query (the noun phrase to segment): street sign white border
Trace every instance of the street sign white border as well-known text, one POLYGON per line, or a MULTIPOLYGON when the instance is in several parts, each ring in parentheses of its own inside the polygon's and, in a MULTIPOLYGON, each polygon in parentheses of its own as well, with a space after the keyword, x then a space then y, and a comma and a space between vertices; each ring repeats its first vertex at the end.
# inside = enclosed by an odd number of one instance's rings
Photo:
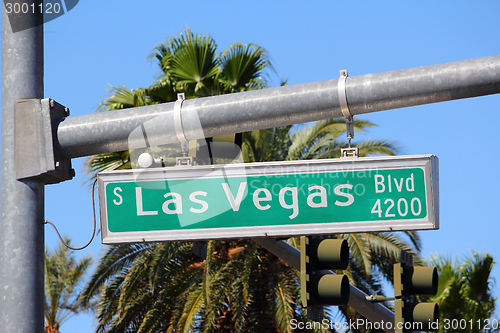
POLYGON ((438 158, 434 155, 411 155, 407 156, 391 156, 313 160, 276 162, 253 163, 182 167, 157 168, 136 170, 123 170, 100 172, 98 178, 99 205, 101 229, 101 239, 103 244, 110 244, 194 240, 225 239, 262 237, 287 237, 292 236, 349 233, 418 230, 431 230, 439 228, 439 181, 438 158), (189 179, 267 175, 301 174, 299 170, 310 170, 315 168, 321 172, 376 170, 404 168, 416 168, 420 168, 424 171, 425 187, 427 202, 427 216, 421 219, 403 220, 387 220, 344 222, 299 224, 266 226, 208 228, 177 230, 164 230, 132 232, 109 232, 107 221, 107 210, 105 188, 108 183, 127 182, 136 181, 139 174, 141 181, 156 181, 170 179, 189 179))

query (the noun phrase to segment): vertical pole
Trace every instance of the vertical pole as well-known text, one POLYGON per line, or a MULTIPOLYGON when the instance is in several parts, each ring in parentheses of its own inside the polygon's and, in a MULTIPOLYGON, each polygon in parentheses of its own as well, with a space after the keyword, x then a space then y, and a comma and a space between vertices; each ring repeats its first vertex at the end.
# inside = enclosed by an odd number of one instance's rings
MULTIPOLYGON (((14 105, 19 98, 43 98, 43 25, 13 33, 5 7, 2 0, 2 22, 1 59, 2 73, 1 96, 1 210, 0 233, 0 330, 4 332, 44 332, 44 226, 43 222, 44 210, 44 185, 37 182, 16 180, 14 141, 14 105)), ((21 20, 35 20, 40 23, 40 14, 25 14, 15 18, 21 20)), ((38 6, 42 0, 32 0, 24 2, 38 6)), ((34 21, 26 23, 32 26, 34 21)))

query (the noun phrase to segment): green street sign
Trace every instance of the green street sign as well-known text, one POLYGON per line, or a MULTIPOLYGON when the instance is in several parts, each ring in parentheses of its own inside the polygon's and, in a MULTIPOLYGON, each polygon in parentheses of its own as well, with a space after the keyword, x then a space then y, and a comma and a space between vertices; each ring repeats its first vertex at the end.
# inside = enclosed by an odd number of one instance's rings
POLYGON ((221 239, 251 237, 281 237, 299 235, 385 231, 438 229, 438 158, 432 154, 416 156, 352 158, 321 160, 177 167, 104 172, 98 174, 98 181, 102 242, 106 244, 182 240, 221 239))

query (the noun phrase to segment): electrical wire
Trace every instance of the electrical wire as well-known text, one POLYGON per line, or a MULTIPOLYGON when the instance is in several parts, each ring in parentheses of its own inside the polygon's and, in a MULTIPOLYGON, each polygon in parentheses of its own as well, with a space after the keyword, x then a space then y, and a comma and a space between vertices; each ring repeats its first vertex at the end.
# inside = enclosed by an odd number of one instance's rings
POLYGON ((79 248, 72 247, 68 244, 65 241, 61 236, 56 226, 51 222, 47 220, 44 220, 44 224, 50 224, 55 230, 59 238, 63 244, 65 246, 69 249, 77 251, 82 250, 89 246, 92 242, 96 234, 96 224, 97 226, 96 216, 95 209, 96 211, 95 204, 95 186, 97 182, 97 178, 93 181, 92 188, 92 204, 93 216, 94 224, 92 236, 90 240, 87 244, 82 247, 77 247, 79 248))

